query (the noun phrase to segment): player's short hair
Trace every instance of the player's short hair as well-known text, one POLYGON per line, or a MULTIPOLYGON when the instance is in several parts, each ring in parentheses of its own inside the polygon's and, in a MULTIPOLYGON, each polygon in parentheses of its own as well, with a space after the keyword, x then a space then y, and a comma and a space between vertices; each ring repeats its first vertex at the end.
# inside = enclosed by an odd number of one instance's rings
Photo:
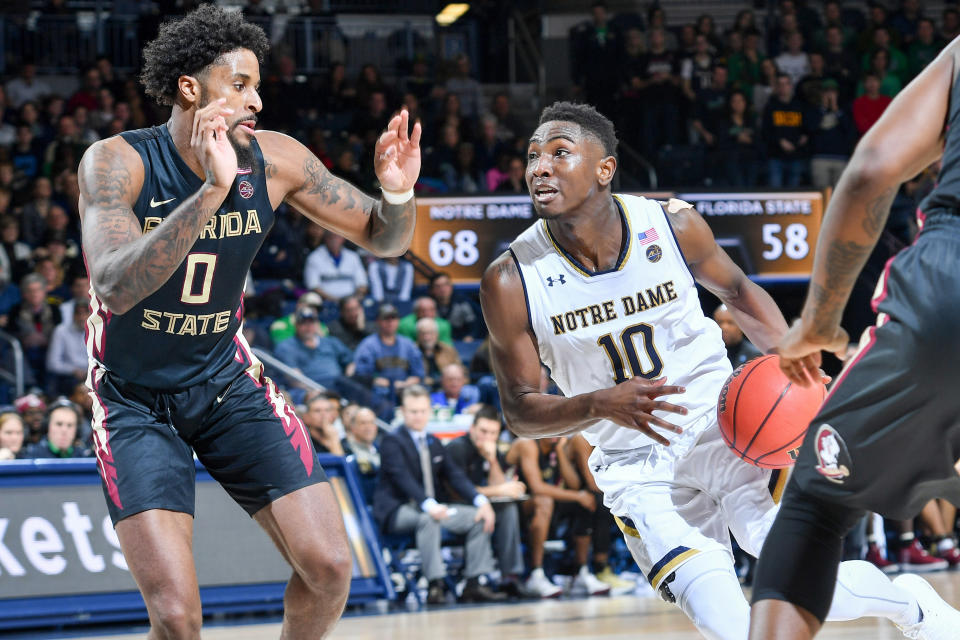
POLYGON ((474 415, 473 424, 477 424, 480 419, 492 420, 501 423, 501 418, 500 414, 494 406, 489 404, 482 404, 474 415))
POLYGON ((263 65, 270 43, 260 27, 245 21, 240 11, 227 11, 213 4, 205 4, 182 18, 165 22, 160 28, 157 37, 143 49, 143 67, 140 78, 146 92, 161 104, 173 105, 178 91, 177 82, 181 75, 199 75, 223 55, 241 48, 251 50, 263 65))
POLYGON ((591 135, 600 141, 606 154, 610 156, 616 156, 618 141, 613 123, 591 105, 564 101, 558 101, 545 108, 541 114, 538 125, 553 121, 561 121, 572 122, 580 126, 583 131, 591 135))

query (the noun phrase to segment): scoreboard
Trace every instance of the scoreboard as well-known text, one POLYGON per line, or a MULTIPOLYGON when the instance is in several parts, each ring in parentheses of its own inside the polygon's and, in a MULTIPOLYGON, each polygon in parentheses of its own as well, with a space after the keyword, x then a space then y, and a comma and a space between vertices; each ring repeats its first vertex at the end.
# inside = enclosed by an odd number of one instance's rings
POLYGON ((813 263, 813 256, 825 207, 824 195, 817 191, 802 192, 681 193, 676 196, 694 205, 711 228, 717 241, 746 274, 756 280, 804 280, 809 278, 813 263))
MULTIPOLYGON (((805 280, 809 277, 813 262, 813 255, 825 206, 824 193, 817 191, 792 192, 663 192, 635 194, 663 200, 673 195, 694 205, 714 232, 717 241, 746 273, 755 280, 805 280)), ((428 197, 418 198, 417 229, 410 250, 435 270, 449 273, 454 282, 461 284, 477 284, 489 263, 507 249, 511 241, 537 219, 529 196, 428 197)))

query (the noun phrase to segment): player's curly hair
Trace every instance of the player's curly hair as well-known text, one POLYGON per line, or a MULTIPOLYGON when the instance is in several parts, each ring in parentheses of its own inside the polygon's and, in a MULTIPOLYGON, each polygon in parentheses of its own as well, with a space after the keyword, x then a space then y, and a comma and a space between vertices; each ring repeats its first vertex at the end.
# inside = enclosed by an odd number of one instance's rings
POLYGON ((269 48, 269 42, 264 32, 259 26, 246 22, 239 11, 226 11, 213 4, 207 4, 199 7, 182 18, 165 22, 160 28, 157 37, 143 49, 143 67, 140 78, 147 94, 156 99, 160 104, 173 105, 178 91, 177 82, 180 75, 198 75, 223 55, 240 48, 248 49, 254 53, 262 65, 269 48))
POLYGON ((592 106, 587 104, 558 101, 547 107, 542 111, 539 121, 539 125, 552 121, 564 121, 576 123, 585 131, 597 138, 603 146, 605 154, 616 157, 618 143, 615 128, 611 121, 592 106))

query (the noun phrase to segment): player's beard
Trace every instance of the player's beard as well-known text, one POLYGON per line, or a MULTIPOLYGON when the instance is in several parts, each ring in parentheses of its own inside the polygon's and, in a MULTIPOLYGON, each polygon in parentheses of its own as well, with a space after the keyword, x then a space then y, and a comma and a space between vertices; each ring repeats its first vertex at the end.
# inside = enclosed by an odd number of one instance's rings
MULTIPOLYGON (((241 121, 236 121, 232 123, 228 122, 227 139, 236 153, 239 169, 252 169, 254 161, 254 156, 250 141, 245 144, 236 137, 235 130, 241 121)), ((209 98, 206 91, 201 84, 201 100, 198 108, 204 108, 209 102, 209 98)))
POLYGON ((250 142, 244 144, 237 139, 235 135, 236 123, 227 130, 227 138, 236 153, 238 162, 238 167, 242 169, 248 169, 253 167, 254 155, 252 150, 252 146, 250 142))

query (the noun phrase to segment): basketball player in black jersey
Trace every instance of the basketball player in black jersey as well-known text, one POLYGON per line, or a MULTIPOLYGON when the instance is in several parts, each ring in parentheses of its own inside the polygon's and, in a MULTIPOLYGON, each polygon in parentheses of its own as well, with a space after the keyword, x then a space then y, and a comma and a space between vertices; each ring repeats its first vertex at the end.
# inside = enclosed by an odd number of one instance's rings
POLYGON ((420 171, 419 123, 408 136, 408 114, 395 116, 376 144, 374 166, 384 194, 378 201, 334 176, 298 141, 278 133, 253 129, 260 109, 260 67, 269 45, 263 32, 240 16, 209 5, 165 26, 144 51, 143 81, 148 93, 173 109, 169 121, 162 126, 121 134, 91 146, 79 168, 83 246, 91 280, 93 316, 87 326, 91 368, 87 381, 94 404, 94 437, 105 496, 128 566, 143 595, 151 620, 150 638, 200 638, 201 606, 191 547, 194 500, 194 453, 231 496, 266 530, 295 571, 286 589, 282 638, 324 637, 339 618, 347 598, 352 562, 339 509, 302 424, 264 372, 241 335, 243 277, 273 222, 274 208, 285 201, 311 220, 384 257, 403 254, 412 237, 416 217, 412 189, 420 171))
MULTIPOLYGON (((801 317, 779 343, 783 370, 795 384, 817 380, 821 349, 842 355, 849 338, 839 323, 855 280, 880 235, 900 184, 943 156, 938 184, 917 211, 922 231, 914 243, 889 261, 873 298, 878 323, 864 334, 858 353, 843 371, 808 432, 779 513, 762 550, 755 581, 750 638, 757 640, 808 639, 817 633, 830 605, 844 535, 866 509, 897 519, 912 517, 930 498, 941 497, 960 505, 960 477, 953 466, 960 457, 960 395, 957 390, 960 341, 956 318, 960 317, 960 108, 960 39, 953 41, 893 102, 860 142, 830 202, 819 239, 810 289, 801 317)), ((919 607, 909 624, 900 626, 908 637, 926 640, 960 638, 960 614, 948 606, 925 581, 905 574, 893 582, 915 593, 919 607)))

